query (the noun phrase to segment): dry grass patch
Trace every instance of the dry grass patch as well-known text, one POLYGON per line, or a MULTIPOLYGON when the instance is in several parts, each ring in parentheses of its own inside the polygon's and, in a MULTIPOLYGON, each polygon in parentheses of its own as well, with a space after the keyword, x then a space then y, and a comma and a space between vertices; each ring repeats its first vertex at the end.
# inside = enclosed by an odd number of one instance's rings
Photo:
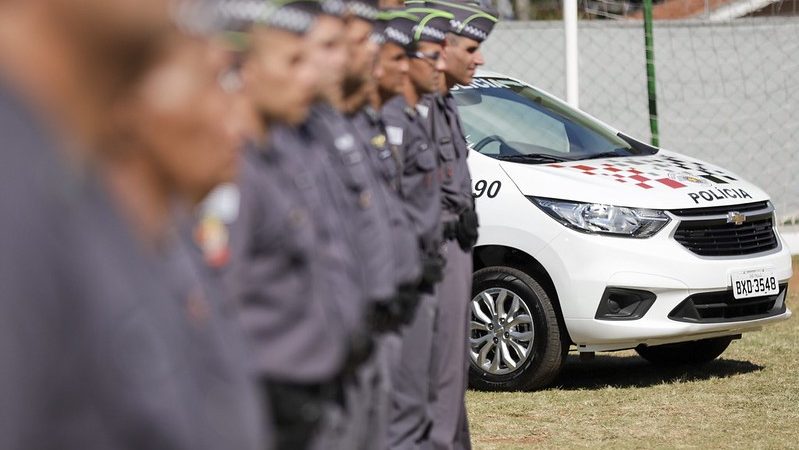
MULTIPOLYGON (((647 363, 631 351, 598 355, 594 361, 580 362, 575 355, 571 355, 555 387, 544 391, 525 393, 490 393, 469 391, 467 398, 473 441, 476 449, 581 448, 799 448, 799 366, 796 354, 799 341, 799 319, 794 318, 758 332, 746 334, 715 361, 700 367, 659 369, 647 363)), ((794 274, 788 306, 794 311, 799 311, 799 275, 794 274)), ((799 259, 794 259, 795 273, 799 268, 799 259)))

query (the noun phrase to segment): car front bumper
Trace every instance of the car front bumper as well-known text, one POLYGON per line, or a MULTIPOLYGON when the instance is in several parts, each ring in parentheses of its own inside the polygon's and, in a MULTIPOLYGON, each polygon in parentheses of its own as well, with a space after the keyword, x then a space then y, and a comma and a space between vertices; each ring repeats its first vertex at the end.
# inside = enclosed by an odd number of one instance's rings
POLYGON ((788 319, 791 315, 791 310, 774 308, 770 314, 712 323, 691 323, 668 318, 673 310, 688 297, 696 294, 731 290, 731 274, 736 271, 762 268, 772 270, 780 285, 786 284, 792 274, 790 253, 779 236, 780 246, 775 250, 761 254, 720 258, 701 257, 689 251, 670 237, 676 224, 672 224, 650 239, 632 239, 586 234, 566 229, 535 256, 547 268, 555 286, 569 335, 580 351, 606 351, 633 348, 641 344, 656 345, 738 334, 759 329, 768 324, 788 319), (649 309, 639 320, 608 320, 595 318, 603 292, 609 287, 633 289, 653 292, 657 298, 649 309))

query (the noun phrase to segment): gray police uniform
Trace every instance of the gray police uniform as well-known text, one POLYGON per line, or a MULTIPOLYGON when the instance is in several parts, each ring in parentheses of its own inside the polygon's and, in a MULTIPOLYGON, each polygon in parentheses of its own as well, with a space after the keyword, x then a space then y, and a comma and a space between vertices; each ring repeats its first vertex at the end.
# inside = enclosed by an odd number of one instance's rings
MULTIPOLYGON (((4 150, 0 154, 0 206, 11 213, 0 217, 0 284, 3 288, 0 311, 0 448, 7 449, 115 449, 162 448, 166 449, 263 448, 261 420, 252 404, 251 388, 242 361, 227 361, 212 348, 203 360, 190 354, 198 342, 192 322, 170 289, 172 277, 152 255, 146 255, 91 175, 80 180, 64 171, 46 130, 6 91, 0 88, 0 132, 4 138, 4 150), (210 385, 202 372, 222 375, 210 385), (221 420, 215 412, 224 410, 230 416, 221 420)), ((204 342, 222 339, 215 329, 201 332, 204 342)))
MULTIPOLYGON (((435 340, 437 344, 433 351, 433 381, 434 399, 432 407, 435 419, 430 437, 436 448, 470 448, 470 442, 464 397, 468 381, 468 348, 467 344, 473 265, 471 249, 463 250, 453 234, 447 234, 442 250, 447 262, 444 271, 444 278, 437 288, 439 311, 436 317, 435 340)), ((453 103, 448 105, 441 96, 431 96, 425 99, 431 110, 433 133, 442 155, 443 172, 442 189, 442 200, 444 211, 442 219, 445 230, 456 227, 460 215, 472 207, 471 183, 467 162, 468 150, 453 103)))
POLYGON ((199 369, 194 376, 201 382, 197 395, 208 399, 212 404, 203 411, 208 415, 208 432, 222 435, 230 445, 260 448, 264 445, 256 441, 254 446, 241 439, 247 436, 241 434, 239 424, 256 430, 263 429, 271 431, 271 421, 266 414, 260 421, 255 413, 263 409, 256 383, 256 375, 249 364, 250 358, 235 306, 225 298, 221 281, 202 258, 202 254, 191 238, 190 219, 179 217, 176 221, 177 227, 170 241, 163 250, 164 273, 168 275, 170 287, 179 307, 188 319, 188 334, 192 343, 185 353, 199 369), (228 368, 242 366, 247 370, 231 370, 228 368))
POLYGON ((396 281, 401 291, 393 311, 400 317, 389 318, 392 322, 390 328, 378 338, 377 356, 381 378, 379 395, 372 409, 378 420, 379 429, 370 431, 383 440, 373 442, 373 448, 388 448, 387 436, 390 419, 393 386, 392 373, 399 364, 401 341, 399 332, 400 326, 408 325, 414 316, 420 299, 418 289, 421 272, 421 257, 417 234, 414 232, 400 196, 402 161, 399 146, 388 144, 384 123, 379 114, 371 106, 367 106, 353 117, 353 125, 367 143, 368 155, 376 172, 381 175, 384 182, 380 186, 387 211, 391 220, 393 249, 395 260, 396 281))
POLYGON ((314 141, 308 130, 303 127, 298 128, 280 127, 273 130, 271 141, 272 150, 281 162, 281 171, 277 175, 286 185, 290 183, 299 196, 295 200, 308 211, 317 239, 314 257, 311 262, 316 268, 314 273, 322 278, 315 284, 315 296, 327 306, 331 314, 330 321, 342 330, 351 344, 359 345, 352 340, 366 339, 364 321, 367 303, 360 281, 361 268, 353 250, 349 245, 346 232, 346 219, 332 203, 332 189, 343 187, 335 183, 328 172, 330 164, 324 148, 314 141))
POLYGON ((376 313, 386 311, 387 307, 396 302, 399 285, 415 275, 411 262, 397 259, 394 230, 396 215, 392 210, 392 195, 381 174, 371 162, 370 152, 374 151, 372 140, 379 137, 372 123, 359 113, 347 118, 326 105, 317 104, 314 108, 306 126, 314 135, 317 142, 325 143, 329 158, 331 176, 344 185, 345 189, 331 190, 334 203, 350 224, 347 228, 350 243, 358 256, 369 303, 367 308, 370 323, 365 324, 373 329, 378 346, 375 353, 346 384, 346 400, 345 409, 349 425, 344 432, 339 445, 343 448, 382 448, 388 416, 385 356, 381 349, 383 329, 374 329, 375 321, 384 322, 376 313))
MULTIPOLYGON (((443 247, 447 262, 443 282, 437 287, 441 311, 437 318, 437 348, 434 356, 435 390, 436 394, 433 409, 436 418, 431 433, 431 439, 436 449, 471 448, 464 399, 468 373, 468 354, 469 306, 473 264, 471 250, 477 239, 477 219, 471 195, 471 181, 466 161, 468 150, 454 100, 449 93, 426 100, 434 112, 432 124, 440 148, 454 150, 454 157, 442 183, 445 213, 443 217, 446 242, 443 247)), ((487 38, 497 21, 497 13, 490 7, 464 1, 427 0, 435 7, 453 14, 450 32, 480 43, 487 38)))
POLYGON ((241 308, 240 317, 253 349, 255 370, 270 393, 272 410, 277 427, 277 443, 280 448, 302 448, 310 445, 315 437, 315 429, 323 419, 334 381, 338 378, 348 351, 344 329, 337 322, 340 316, 333 314, 336 303, 323 301, 318 294, 324 289, 316 284, 327 282, 320 265, 313 263, 320 243, 311 214, 286 167, 285 156, 279 152, 250 145, 244 152, 240 178, 240 214, 230 227, 231 262, 226 276, 230 292, 241 308))
POLYGON ((396 293, 396 287, 391 241, 391 225, 381 196, 380 183, 368 159, 366 145, 351 122, 327 104, 317 104, 312 109, 306 127, 311 131, 316 142, 325 142, 332 168, 346 187, 344 191, 335 193, 336 205, 341 213, 349 215, 348 237, 363 270, 362 280, 367 299, 371 302, 383 302, 390 301, 396 293))
POLYGON ((391 145, 387 140, 385 124, 379 113, 368 105, 351 119, 355 128, 367 144, 367 154, 375 172, 381 176, 384 183, 379 186, 390 221, 392 232, 392 242, 395 259, 395 281, 397 285, 418 284, 421 268, 418 240, 411 226, 410 221, 403 207, 401 197, 402 180, 401 176, 402 164, 401 155, 396 145, 391 145))
POLYGON ((426 124, 427 120, 419 111, 409 106, 402 96, 397 96, 386 103, 382 111, 383 119, 386 125, 387 140, 390 145, 398 148, 402 156, 402 174, 400 184, 400 192, 405 210, 418 237, 420 247, 425 256, 437 253, 441 240, 441 178, 438 172, 440 167, 438 149, 431 143, 431 137, 426 124))
MULTIPOLYGON (((389 145, 396 147, 402 156, 401 194, 404 208, 417 235, 421 251, 427 255, 437 255, 440 242, 440 219, 441 209, 438 155, 419 113, 408 105, 403 97, 399 96, 389 101, 382 110, 389 145)), ((422 298, 415 316, 410 325, 401 330, 398 364, 393 371, 392 416, 388 434, 390 447, 399 449, 414 448, 425 445, 432 421, 430 409, 430 377, 434 319, 436 308, 436 297, 426 293, 422 298)))

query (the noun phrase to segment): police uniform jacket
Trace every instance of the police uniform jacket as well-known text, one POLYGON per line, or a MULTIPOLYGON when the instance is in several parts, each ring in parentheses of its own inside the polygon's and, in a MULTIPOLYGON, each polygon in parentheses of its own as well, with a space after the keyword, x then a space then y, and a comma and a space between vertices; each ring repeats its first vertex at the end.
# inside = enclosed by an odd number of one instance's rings
POLYGON ((441 215, 441 194, 439 152, 432 142, 429 128, 425 125, 426 119, 415 109, 409 106, 402 96, 397 96, 385 104, 382 110, 383 119, 386 125, 387 142, 396 148, 401 156, 402 166, 400 189, 404 208, 418 237, 421 249, 426 254, 437 254, 441 239, 440 219, 441 215))
POLYGON ((440 156, 442 180, 441 184, 443 213, 442 217, 444 221, 455 220, 460 213, 472 207, 471 184, 467 162, 468 150, 461 128, 454 101, 449 95, 451 102, 439 95, 426 95, 421 102, 430 109, 429 119, 427 123, 437 147, 440 156))
POLYGON ((232 296, 239 304, 241 322, 250 341, 258 374, 269 380, 286 383, 311 384, 325 383, 338 375, 346 353, 344 332, 331 315, 329 307, 316 294, 322 289, 315 284, 326 282, 314 261, 320 243, 311 216, 301 195, 287 175, 280 154, 267 148, 250 145, 245 150, 239 179, 240 199, 239 215, 232 224, 230 232, 231 262, 226 278, 232 296))
POLYGON ((396 294, 396 289, 390 219, 386 213, 384 202, 379 190, 382 183, 368 160, 366 144, 356 131, 353 123, 328 105, 318 104, 313 107, 305 127, 313 134, 314 141, 323 144, 328 153, 331 169, 345 188, 331 193, 341 214, 348 218, 348 239, 358 259, 362 271, 361 278, 366 298, 371 302, 387 302, 396 294))
POLYGON ((280 159, 282 169, 279 175, 287 184, 291 184, 298 194, 297 199, 309 214, 318 242, 311 263, 316 267, 315 272, 322 279, 312 285, 315 289, 314 296, 326 305, 330 315, 330 321, 341 327, 347 339, 357 339, 359 334, 363 333, 366 300, 363 288, 360 283, 361 269, 355 254, 347 241, 346 219, 331 202, 331 191, 344 189, 328 173, 330 165, 325 148, 314 141, 306 128, 278 127, 272 133, 272 149, 280 159))
POLYGON ((383 183, 379 184, 379 193, 384 200, 381 203, 385 208, 391 223, 393 252, 395 259, 395 280, 398 285, 415 283, 420 275, 420 257, 417 237, 413 230, 400 197, 401 181, 401 164, 399 147, 388 144, 386 136, 385 125, 378 112, 371 107, 367 106, 353 117, 353 124, 367 143, 368 155, 374 171, 382 176, 383 183))
POLYGON ((243 362, 218 354, 219 346, 207 349, 206 358, 196 358, 196 344, 223 341, 225 330, 197 325, 187 313, 184 302, 170 290, 172 277, 155 254, 145 252, 90 172, 79 178, 66 171, 58 161, 56 148, 32 116, 0 86, 0 132, 4 137, 4 148, 0 155, 0 204, 7 213, 0 216, 0 286, 0 399, 0 449, 56 448, 109 449, 165 448, 170 449, 260 448, 264 441, 259 433, 261 421, 245 396, 250 390, 243 362), (203 372, 223 376, 224 380, 210 381, 203 372), (218 410, 232 417, 220 420, 218 410))

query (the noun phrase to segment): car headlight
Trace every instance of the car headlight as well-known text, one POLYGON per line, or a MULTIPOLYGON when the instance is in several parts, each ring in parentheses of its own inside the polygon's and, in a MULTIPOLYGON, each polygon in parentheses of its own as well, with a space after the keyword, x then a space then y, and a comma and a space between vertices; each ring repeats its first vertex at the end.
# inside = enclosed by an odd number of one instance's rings
POLYGON ((645 238, 651 237, 663 228, 671 219, 662 211, 650 209, 622 207, 602 204, 577 202, 553 199, 533 197, 528 197, 531 201, 556 220, 568 227, 582 232, 611 235, 622 237, 645 238))

